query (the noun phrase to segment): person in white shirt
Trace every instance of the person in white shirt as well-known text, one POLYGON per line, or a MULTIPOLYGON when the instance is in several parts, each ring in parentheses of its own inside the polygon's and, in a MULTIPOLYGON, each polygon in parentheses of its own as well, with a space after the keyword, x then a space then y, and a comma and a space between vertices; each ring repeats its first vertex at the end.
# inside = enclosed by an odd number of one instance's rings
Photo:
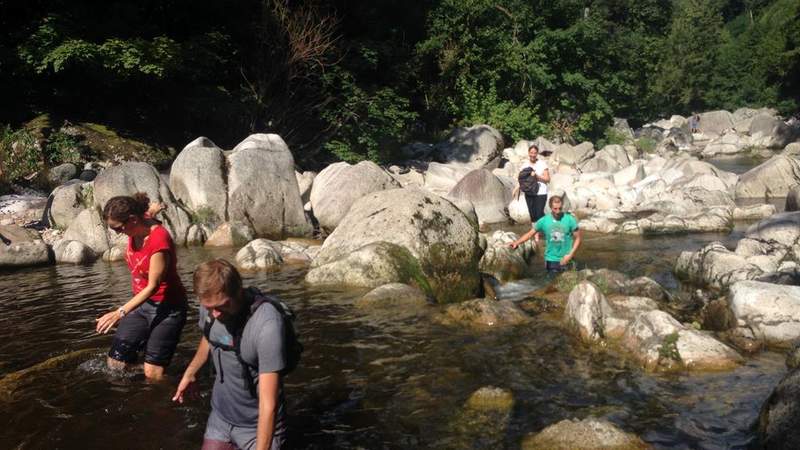
MULTIPOLYGON (((535 175, 538 182, 538 188, 535 193, 523 191, 525 197, 532 223, 534 223, 544 216, 544 210, 547 200, 548 191, 547 184, 550 180, 550 175, 547 163, 543 160, 538 158, 539 148, 533 143, 529 148, 529 160, 522 164, 521 171, 528 167, 532 168, 532 175, 535 175)), ((513 196, 517 197, 521 191, 519 185, 514 189, 513 196)))

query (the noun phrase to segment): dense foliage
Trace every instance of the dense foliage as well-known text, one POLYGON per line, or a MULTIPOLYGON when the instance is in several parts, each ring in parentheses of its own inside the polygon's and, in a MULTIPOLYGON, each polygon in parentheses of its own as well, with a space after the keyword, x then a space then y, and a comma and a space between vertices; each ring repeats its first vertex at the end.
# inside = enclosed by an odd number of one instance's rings
POLYGON ((635 123, 670 114, 746 106, 775 106, 784 114, 795 113, 800 95, 800 0, 426 0, 410 3, 398 0, 200 0, 73 2, 63 0, 0 0, 0 97, 4 99, 0 122, 15 127, 41 112, 58 117, 104 123, 134 135, 179 147, 201 134, 228 148, 252 132, 276 132, 286 139, 303 167, 315 167, 333 159, 390 161, 400 145, 413 139, 435 139, 453 126, 489 123, 511 140, 544 134, 566 140, 600 139, 614 116, 628 117, 635 123))

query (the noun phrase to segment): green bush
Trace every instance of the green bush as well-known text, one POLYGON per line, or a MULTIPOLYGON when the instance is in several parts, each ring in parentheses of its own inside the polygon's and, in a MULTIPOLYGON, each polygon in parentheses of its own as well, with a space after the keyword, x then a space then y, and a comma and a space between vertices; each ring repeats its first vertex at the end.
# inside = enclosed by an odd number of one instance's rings
POLYGON ((0 135, 0 157, 4 163, 3 172, 3 177, 10 182, 31 174, 41 169, 43 166, 41 158, 41 152, 38 146, 35 138, 30 131, 23 129, 13 131, 10 127, 5 126, 0 135))
POLYGON ((324 147, 343 161, 354 163, 365 160, 381 163, 388 161, 391 157, 392 151, 408 139, 413 122, 417 119, 417 114, 411 110, 409 100, 395 92, 392 88, 385 87, 371 91, 358 86, 352 74, 343 70, 335 70, 326 76, 325 81, 328 90, 339 97, 338 106, 323 110, 322 118, 327 121, 334 132, 324 147))
POLYGON ((604 137, 598 140, 596 148, 601 149, 607 145, 623 145, 628 141, 628 137, 624 133, 617 129, 612 127, 608 127, 604 133, 604 137))
POLYGON ((636 148, 642 152, 647 153, 651 153, 655 150, 657 146, 657 142, 653 139, 648 137, 641 137, 635 141, 636 148))
POLYGON ((81 161, 81 155, 79 150, 80 144, 78 139, 74 136, 58 131, 50 134, 44 149, 45 157, 50 165, 56 165, 69 162, 76 163, 81 161))

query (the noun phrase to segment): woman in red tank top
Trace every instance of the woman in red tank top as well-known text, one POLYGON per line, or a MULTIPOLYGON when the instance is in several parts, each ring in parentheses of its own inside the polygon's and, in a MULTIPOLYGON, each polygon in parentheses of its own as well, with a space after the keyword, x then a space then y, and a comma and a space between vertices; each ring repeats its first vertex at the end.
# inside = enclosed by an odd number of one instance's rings
POLYGON ((178 275, 175 245, 168 231, 148 213, 150 202, 146 194, 138 193, 133 196, 120 196, 111 198, 104 207, 103 219, 114 232, 127 234, 126 261, 131 273, 133 296, 127 302, 97 319, 96 330, 100 333, 106 333, 115 325, 119 324, 108 356, 108 365, 113 368, 124 368, 136 362, 139 350, 145 349, 144 368, 145 376, 152 379, 160 379, 174 352, 186 320, 187 302, 186 292, 178 275))

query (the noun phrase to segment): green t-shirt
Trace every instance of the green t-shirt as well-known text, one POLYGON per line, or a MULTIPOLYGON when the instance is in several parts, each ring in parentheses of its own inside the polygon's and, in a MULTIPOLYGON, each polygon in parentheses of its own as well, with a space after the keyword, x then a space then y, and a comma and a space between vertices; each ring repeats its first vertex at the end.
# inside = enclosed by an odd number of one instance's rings
POLYGON ((578 225, 577 221, 571 213, 564 213, 560 220, 555 220, 551 214, 548 214, 538 220, 533 226, 535 230, 544 233, 546 248, 544 256, 545 261, 559 261, 571 251, 573 243, 573 233, 578 229, 578 225))

